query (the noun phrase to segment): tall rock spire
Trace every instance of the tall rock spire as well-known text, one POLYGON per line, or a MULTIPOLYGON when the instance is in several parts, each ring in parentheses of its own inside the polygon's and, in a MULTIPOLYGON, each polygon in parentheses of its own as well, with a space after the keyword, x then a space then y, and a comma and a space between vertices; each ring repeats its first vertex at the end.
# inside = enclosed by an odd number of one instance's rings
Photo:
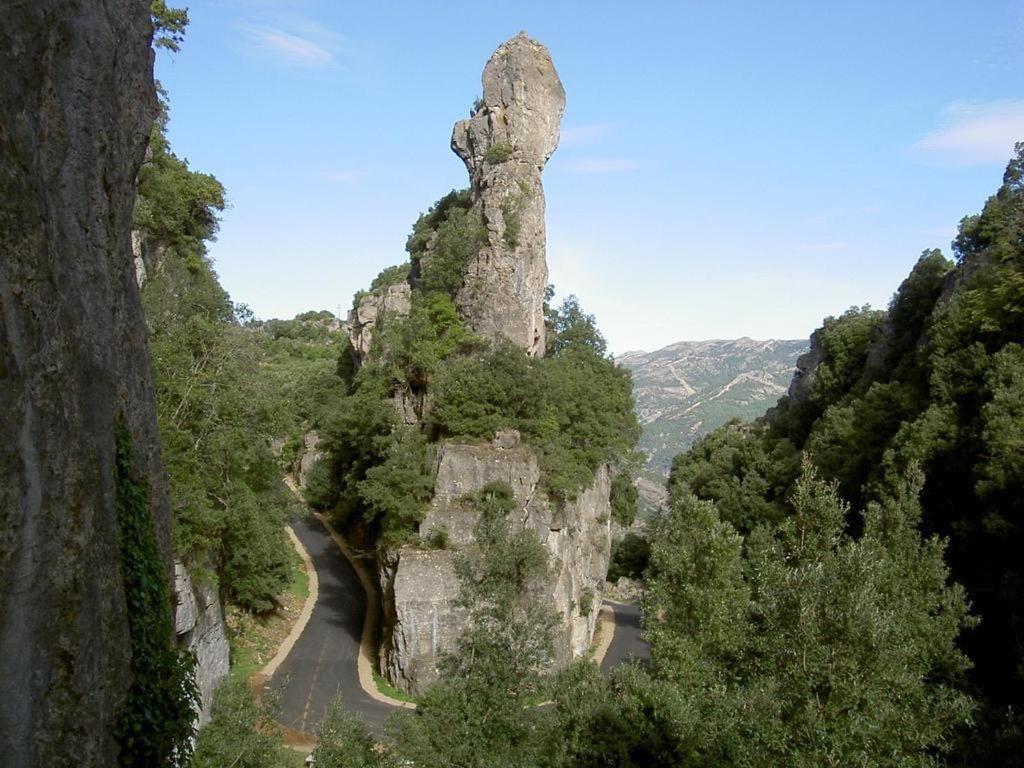
POLYGON ((507 339, 534 355, 543 355, 545 347, 543 304, 548 278, 546 259, 545 204, 540 172, 558 145, 560 124, 565 104, 565 93, 547 49, 522 32, 499 47, 485 66, 482 77, 483 95, 471 118, 455 123, 450 146, 464 161, 470 174, 474 206, 486 226, 487 242, 466 270, 465 283, 457 298, 460 311, 474 331, 491 339, 507 339))

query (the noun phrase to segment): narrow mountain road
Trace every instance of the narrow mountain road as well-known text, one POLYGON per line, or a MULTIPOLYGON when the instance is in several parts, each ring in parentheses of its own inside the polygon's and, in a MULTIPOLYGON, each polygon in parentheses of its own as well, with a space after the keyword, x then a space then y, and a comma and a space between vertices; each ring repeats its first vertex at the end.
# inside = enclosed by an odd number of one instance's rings
POLYGON ((641 616, 639 606, 609 601, 604 603, 614 609, 615 619, 614 624, 615 628, 611 643, 601 663, 601 671, 607 675, 613 668, 634 659, 641 662, 650 661, 650 648, 642 637, 641 616))
POLYGON ((279 720, 290 731, 299 734, 313 734, 332 699, 338 695, 346 708, 360 716, 377 732, 395 708, 371 698, 359 684, 357 664, 366 605, 365 593, 356 573, 322 525, 314 516, 308 515, 292 523, 294 532, 309 554, 319 580, 319 595, 308 623, 291 651, 266 685, 264 690, 276 692, 280 709, 279 720))
MULTIPOLYGON (((317 518, 308 515, 292 523, 294 532, 309 554, 319 580, 319 595, 309 620, 294 646, 263 689, 278 696, 279 719, 293 741, 310 741, 331 700, 337 695, 348 710, 361 717, 373 732, 381 733, 385 722, 397 708, 369 696, 360 685, 357 668, 361 636, 366 610, 366 596, 356 572, 317 518)), ((639 609, 635 606, 614 603, 615 632, 601 667, 606 672, 633 657, 643 660, 649 657, 649 649, 641 637, 639 609)))

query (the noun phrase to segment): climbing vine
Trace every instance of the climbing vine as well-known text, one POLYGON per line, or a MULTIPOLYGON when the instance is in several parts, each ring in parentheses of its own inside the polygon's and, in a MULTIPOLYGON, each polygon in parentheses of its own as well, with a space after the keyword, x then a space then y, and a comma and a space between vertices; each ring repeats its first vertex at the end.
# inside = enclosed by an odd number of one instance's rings
POLYGON ((149 487, 145 476, 135 472, 130 436, 126 427, 120 423, 116 430, 116 500, 120 531, 119 545, 130 635, 132 684, 117 719, 116 734, 120 747, 120 766, 138 767, 181 764, 187 760, 194 731, 194 712, 198 696, 193 672, 194 658, 175 648, 169 595, 164 567, 153 529, 149 508, 149 487))

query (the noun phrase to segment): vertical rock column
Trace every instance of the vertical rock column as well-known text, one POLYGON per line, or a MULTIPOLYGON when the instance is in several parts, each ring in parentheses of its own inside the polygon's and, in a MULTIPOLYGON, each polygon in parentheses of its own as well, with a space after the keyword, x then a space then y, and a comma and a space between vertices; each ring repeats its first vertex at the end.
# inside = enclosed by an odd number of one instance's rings
POLYGON ((482 79, 483 97, 473 117, 455 124, 450 146, 465 163, 470 174, 474 209, 480 213, 487 230, 487 243, 468 267, 463 288, 456 299, 461 313, 473 330, 489 339, 507 339, 534 355, 544 355, 545 339, 543 304, 548 277, 545 253, 545 202, 540 173, 557 146, 566 96, 547 49, 521 33, 499 47, 485 66, 482 79))
POLYGON ((130 640, 121 564, 115 482, 115 429, 122 424, 133 450, 135 473, 149 484, 149 514, 169 584, 171 580, 169 504, 158 451, 152 383, 131 245, 134 184, 156 108, 152 72, 151 27, 148 0, 34 0, 3 3, 0 42, 0 471, 0 760, 6 766, 109 766, 118 764, 112 724, 130 686, 130 640))

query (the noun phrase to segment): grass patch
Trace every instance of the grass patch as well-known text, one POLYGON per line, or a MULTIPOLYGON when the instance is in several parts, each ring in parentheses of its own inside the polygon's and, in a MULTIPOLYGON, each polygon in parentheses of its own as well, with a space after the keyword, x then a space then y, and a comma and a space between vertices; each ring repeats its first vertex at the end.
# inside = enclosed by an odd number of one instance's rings
POLYGON ((412 703, 418 703, 416 698, 392 686, 389 681, 375 668, 372 670, 374 682, 379 692, 391 698, 405 702, 412 703))

